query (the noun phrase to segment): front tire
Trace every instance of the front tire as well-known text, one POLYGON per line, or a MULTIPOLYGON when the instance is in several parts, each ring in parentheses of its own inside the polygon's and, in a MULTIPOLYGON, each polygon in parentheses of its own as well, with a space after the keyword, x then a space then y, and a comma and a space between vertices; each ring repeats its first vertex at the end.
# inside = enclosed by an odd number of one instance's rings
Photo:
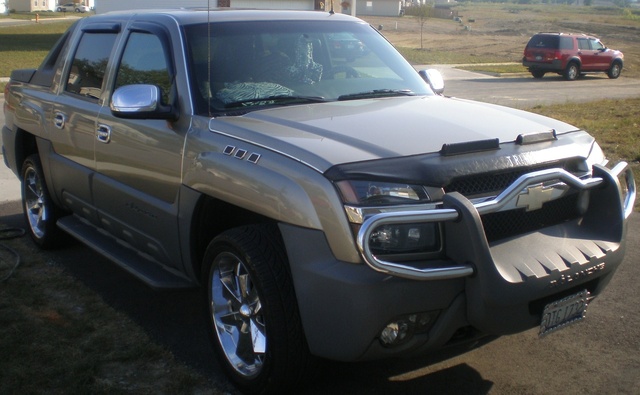
POLYGON ((619 62, 614 62, 611 66, 607 73, 608 77, 611 79, 615 79, 619 77, 621 73, 622 68, 622 64, 619 62))
POLYGON ((29 232, 34 242, 40 247, 44 249, 50 249, 58 246, 64 236, 62 231, 56 226, 56 222, 60 215, 61 211, 52 200, 45 181, 39 156, 36 154, 32 154, 23 163, 21 177, 22 182, 21 189, 23 210, 26 222, 29 226, 29 232))
POLYGON ((217 356, 228 375, 242 391, 250 393, 282 393, 293 389, 300 383, 310 369, 311 360, 302 327, 292 281, 282 241, 276 225, 258 225, 233 229, 218 236, 208 246, 205 254, 203 267, 207 285, 207 303, 212 326, 212 339, 217 356))

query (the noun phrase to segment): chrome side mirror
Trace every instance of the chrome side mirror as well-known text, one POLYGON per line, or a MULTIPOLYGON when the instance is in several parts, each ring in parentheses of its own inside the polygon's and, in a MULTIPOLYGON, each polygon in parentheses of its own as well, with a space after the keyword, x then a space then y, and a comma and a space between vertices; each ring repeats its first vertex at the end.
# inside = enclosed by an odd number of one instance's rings
POLYGON ((160 102, 161 94, 161 90, 158 86, 146 84, 136 84, 123 86, 119 88, 113 93, 110 106, 113 115, 120 118, 135 119, 177 119, 175 112, 172 108, 172 106, 164 105, 160 102))
POLYGON ((439 95, 443 94, 445 88, 444 84, 444 80, 441 73, 435 69, 428 69, 424 70, 420 70, 419 74, 429 85, 434 92, 439 95))

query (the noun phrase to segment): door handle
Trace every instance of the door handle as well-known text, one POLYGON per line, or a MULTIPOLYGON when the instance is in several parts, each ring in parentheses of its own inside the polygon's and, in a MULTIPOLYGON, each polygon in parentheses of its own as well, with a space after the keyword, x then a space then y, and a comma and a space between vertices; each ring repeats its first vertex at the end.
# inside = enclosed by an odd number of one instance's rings
POLYGON ((66 121, 66 115, 60 112, 56 112, 54 115, 54 126, 59 129, 63 129, 65 125, 66 121))
POLYGON ((111 130, 110 126, 102 124, 99 124, 97 128, 96 137, 98 141, 104 143, 108 143, 110 142, 111 134, 111 130))

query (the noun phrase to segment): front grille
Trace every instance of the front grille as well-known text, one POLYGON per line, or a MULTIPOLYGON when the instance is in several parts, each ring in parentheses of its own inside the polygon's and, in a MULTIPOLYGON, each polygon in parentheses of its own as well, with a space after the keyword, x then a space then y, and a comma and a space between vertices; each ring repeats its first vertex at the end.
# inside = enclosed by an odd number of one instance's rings
POLYGON ((517 169, 506 172, 486 173, 467 176, 454 179, 450 184, 444 187, 445 193, 458 192, 469 198, 490 195, 497 195, 518 179, 522 175, 536 171, 554 168, 564 168, 564 164, 560 162, 555 162, 537 166, 517 169))
MULTIPOLYGON (((577 207, 578 194, 574 193, 555 200, 545 203, 541 209, 526 212, 525 208, 487 214, 481 217, 488 242, 490 242, 503 239, 555 225, 571 220, 580 216, 577 207)), ((538 166, 516 169, 511 171, 471 175, 455 179, 444 188, 447 193, 458 192, 468 198, 474 198, 486 196, 496 196, 518 179, 522 175, 536 171, 554 168, 565 168, 566 163, 554 162, 538 166)))
POLYGON ((545 203, 541 209, 526 212, 525 208, 486 214, 481 217, 487 239, 490 242, 521 234, 538 230, 547 227, 559 224, 576 218, 580 216, 577 206, 578 193, 574 193, 556 200, 545 203))

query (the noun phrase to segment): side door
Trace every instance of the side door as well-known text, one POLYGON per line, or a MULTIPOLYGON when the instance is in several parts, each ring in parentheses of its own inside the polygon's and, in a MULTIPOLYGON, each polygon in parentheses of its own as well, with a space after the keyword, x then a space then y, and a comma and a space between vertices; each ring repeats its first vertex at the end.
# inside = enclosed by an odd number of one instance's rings
POLYGON ((610 66, 612 59, 612 51, 606 51, 606 48, 598 39, 592 38, 589 39, 591 48, 594 52, 595 61, 594 67, 598 70, 608 70, 610 66))
MULTIPOLYGON (((93 181, 94 202, 98 208, 102 227, 164 266, 181 267, 177 216, 179 191, 181 183, 181 168, 184 136, 179 123, 155 119, 124 119, 115 117, 106 105, 100 114, 97 124, 100 134, 95 149, 97 171, 93 181)), ((152 84, 160 87, 162 91, 162 104, 176 105, 175 69, 169 33, 160 25, 150 22, 136 22, 127 28, 124 46, 114 74, 110 95, 118 88, 134 84, 152 84)))
POLYGON ((577 38, 578 44, 579 52, 582 62, 581 71, 592 71, 597 69, 598 57, 598 52, 591 49, 591 46, 588 38, 577 38))
POLYGON ((95 168, 94 150, 96 139, 96 120, 102 104, 100 100, 104 85, 106 68, 113 51, 120 27, 118 23, 112 24, 91 24, 82 29, 71 61, 63 67, 60 82, 60 92, 51 110, 51 121, 53 125, 49 130, 52 152, 48 153, 52 182, 60 200, 68 209, 98 225, 98 221, 92 201, 91 179, 95 168))

